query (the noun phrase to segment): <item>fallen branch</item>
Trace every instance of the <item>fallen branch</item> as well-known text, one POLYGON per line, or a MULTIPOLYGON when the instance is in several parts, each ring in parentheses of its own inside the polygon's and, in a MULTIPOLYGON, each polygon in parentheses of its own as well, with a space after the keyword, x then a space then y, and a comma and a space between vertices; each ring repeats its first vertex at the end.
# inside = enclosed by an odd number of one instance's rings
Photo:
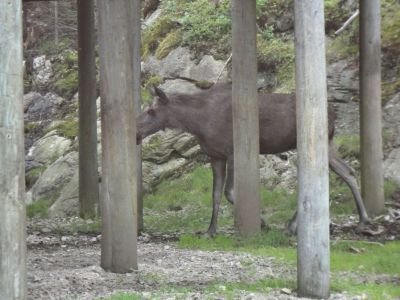
POLYGON ((338 29, 335 33, 335 35, 339 35, 355 18, 359 15, 359 9, 357 9, 349 19, 343 24, 341 28, 338 29))
POLYGON ((232 52, 226 61, 217 78, 215 82, 216 83, 217 83, 222 75, 223 72, 226 67, 231 60, 232 58, 232 52))

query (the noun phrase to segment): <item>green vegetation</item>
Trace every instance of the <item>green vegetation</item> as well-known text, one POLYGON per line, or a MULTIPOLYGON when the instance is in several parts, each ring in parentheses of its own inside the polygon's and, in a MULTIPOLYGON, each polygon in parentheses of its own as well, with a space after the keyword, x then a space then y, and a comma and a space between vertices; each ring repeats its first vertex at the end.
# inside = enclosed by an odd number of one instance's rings
POLYGON ((142 38, 142 55, 145 59, 150 53, 154 53, 157 49, 161 41, 166 37, 169 32, 175 28, 176 24, 169 16, 165 16, 158 19, 152 26, 147 28, 143 31, 142 38))
POLYGON ((81 234, 96 235, 101 233, 101 222, 99 218, 96 218, 85 220, 78 218, 74 219, 73 219, 71 223, 65 224, 59 224, 56 230, 59 234, 81 234))
MULTIPOLYGON (((157 188, 155 193, 146 195, 144 201, 144 206, 145 212, 144 221, 146 225, 146 231, 153 232, 175 233, 176 232, 193 232, 200 231, 204 232, 209 224, 209 220, 211 213, 211 204, 212 174, 208 168, 198 167, 192 172, 184 175, 179 179, 172 181, 163 181, 157 188)), ((232 210, 231 205, 227 205, 227 201, 223 201, 219 221, 219 229, 232 225, 232 210)))
POLYGON ((42 218, 46 218, 48 215, 48 209, 53 202, 53 201, 52 197, 44 197, 39 199, 31 204, 28 204, 26 209, 28 218, 32 218, 36 216, 42 218))
POLYGON ((161 59, 162 59, 168 55, 170 51, 177 47, 181 42, 182 40, 182 32, 179 30, 174 30, 176 31, 172 31, 166 35, 166 36, 160 43, 155 53, 156 58, 161 59))
POLYGON ((24 133, 29 133, 34 130, 40 126, 40 123, 38 122, 26 122, 24 126, 24 133))
POLYGON ((385 49, 389 49, 397 53, 400 53, 400 3, 395 0, 383 0, 382 3, 382 25, 381 23, 382 31, 382 44, 385 49))
POLYGON ((31 169, 25 174, 25 179, 26 185, 28 188, 32 186, 46 169, 46 167, 44 166, 39 166, 31 169))
POLYGON ((334 137, 334 143, 338 148, 339 154, 340 152, 341 157, 344 157, 359 158, 360 152, 360 139, 359 135, 339 135, 334 137))
POLYGON ((106 299, 113 300, 142 300, 143 298, 144 297, 140 295, 142 294, 134 293, 136 294, 119 293, 111 297, 110 297, 106 299))
POLYGON ((54 85, 55 91, 60 95, 69 98, 78 90, 78 55, 76 51, 68 50, 64 51, 60 58, 53 64, 54 74, 55 80, 54 85))
POLYGON ((57 130, 58 134, 66 138, 73 139, 77 136, 78 136, 79 131, 79 127, 78 120, 74 118, 72 119, 67 119, 63 121, 58 122, 55 126, 49 128, 47 131, 57 130))

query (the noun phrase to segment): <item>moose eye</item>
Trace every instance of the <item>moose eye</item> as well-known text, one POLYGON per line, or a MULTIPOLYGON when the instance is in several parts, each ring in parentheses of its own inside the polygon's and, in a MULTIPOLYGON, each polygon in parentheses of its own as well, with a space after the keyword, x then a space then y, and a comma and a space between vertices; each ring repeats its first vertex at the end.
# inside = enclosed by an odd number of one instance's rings
POLYGON ((152 109, 148 109, 147 113, 151 116, 153 116, 154 117, 156 113, 154 109, 150 108, 152 109))

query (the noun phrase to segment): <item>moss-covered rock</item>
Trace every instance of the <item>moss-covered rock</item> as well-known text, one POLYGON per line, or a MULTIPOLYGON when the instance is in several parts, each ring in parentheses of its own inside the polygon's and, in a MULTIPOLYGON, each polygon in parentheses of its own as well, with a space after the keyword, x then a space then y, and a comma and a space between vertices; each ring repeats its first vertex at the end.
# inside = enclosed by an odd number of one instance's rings
POLYGON ((179 30, 174 30, 167 34, 165 38, 161 41, 155 53, 156 58, 158 59, 162 59, 168 55, 171 50, 172 50, 181 44, 182 38, 182 32, 179 30))
POLYGON ((54 123, 46 130, 51 131, 56 130, 59 135, 66 138, 71 139, 73 139, 78 136, 79 130, 79 126, 78 119, 74 118, 70 118, 72 119, 68 119, 54 123))
POLYGON ((142 55, 144 59, 156 51, 160 43, 168 34, 172 30, 176 29, 177 23, 168 15, 161 17, 151 26, 147 28, 143 31, 142 38, 142 55))
POLYGON ((53 66, 54 72, 54 88, 57 93, 62 96, 66 98, 70 98, 77 92, 78 88, 78 55, 76 51, 68 50, 60 55, 54 62, 53 66))

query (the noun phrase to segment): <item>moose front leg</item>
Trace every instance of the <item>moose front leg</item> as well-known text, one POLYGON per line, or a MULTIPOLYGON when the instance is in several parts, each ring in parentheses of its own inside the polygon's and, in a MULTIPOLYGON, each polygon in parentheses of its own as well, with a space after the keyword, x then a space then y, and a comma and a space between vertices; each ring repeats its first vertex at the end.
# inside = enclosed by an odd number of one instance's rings
POLYGON ((211 163, 213 174, 213 196, 212 194, 213 201, 212 218, 207 233, 209 236, 214 237, 216 233, 218 215, 222 192, 223 187, 225 179, 226 169, 226 159, 211 158, 211 163))

